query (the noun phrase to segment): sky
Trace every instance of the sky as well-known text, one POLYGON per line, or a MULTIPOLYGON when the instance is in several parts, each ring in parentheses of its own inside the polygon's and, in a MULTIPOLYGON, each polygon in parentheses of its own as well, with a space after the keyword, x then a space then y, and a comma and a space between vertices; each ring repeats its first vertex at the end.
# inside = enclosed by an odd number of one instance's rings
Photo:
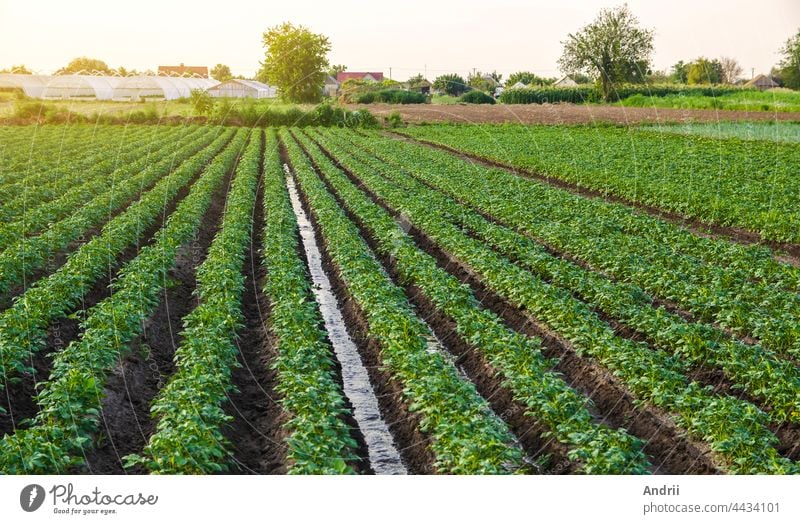
MULTIPOLYGON (((346 65, 349 71, 381 71, 399 81, 421 72, 431 79, 445 72, 496 71, 506 74, 525 69, 544 76, 559 76, 557 61, 561 53, 561 41, 593 20, 601 8, 620 6, 623 0, 549 0, 545 1, 469 0, 377 0, 199 1, 137 0, 121 2, 78 0, 38 0, 31 2, 0 0, 0 68, 22 63, 37 72, 51 73, 78 55, 102 59, 110 66, 154 70, 160 65, 229 65, 234 74, 254 75, 264 55, 261 39, 264 30, 288 20, 328 36, 332 46, 329 62, 346 65)), ((678 60, 690 60, 698 56, 731 56, 738 59, 749 79, 752 71, 766 73, 779 59, 779 47, 800 29, 800 0, 628 0, 628 5, 644 26, 655 30, 653 62, 656 70, 666 70, 678 60)))

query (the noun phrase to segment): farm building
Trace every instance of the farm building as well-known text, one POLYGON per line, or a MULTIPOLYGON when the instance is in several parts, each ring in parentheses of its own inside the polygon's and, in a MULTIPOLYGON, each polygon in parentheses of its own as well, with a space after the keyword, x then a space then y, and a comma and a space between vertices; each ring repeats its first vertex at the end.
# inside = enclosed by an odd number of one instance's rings
POLYGON ((340 83, 334 78, 330 75, 326 75, 326 76, 323 88, 323 92, 326 96, 333 97, 337 96, 340 87, 340 83))
POLYGON ((565 76, 560 79, 556 81, 553 85, 557 87, 574 87, 578 85, 576 81, 569 76, 565 76))
POLYGON ((383 80, 384 76, 382 72, 339 72, 336 78, 337 82, 341 84, 348 80, 362 80, 368 82, 379 82, 383 80))
POLYGON ((20 74, 4 73, 0 75, 0 88, 13 89, 21 89, 27 97, 36 98, 41 98, 48 81, 52 77, 44 75, 34 75, 20 74))
POLYGON ((232 79, 211 87, 207 90, 210 96, 214 97, 223 98, 275 98, 277 95, 277 88, 254 80, 232 79))
POLYGON ((765 90, 778 87, 780 86, 771 78, 763 74, 760 74, 755 77, 749 81, 744 84, 744 88, 756 88, 760 90, 765 90))
POLYGON ((523 89, 528 87, 526 84, 520 81, 519 81, 514 84, 506 88, 509 89, 523 89))
POLYGON ((108 100, 112 99, 114 90, 123 78, 112 76, 77 75, 58 75, 54 76, 42 75, 0 74, 0 88, 19 88, 29 97, 33 98, 54 99, 87 99, 108 100))
POLYGON ((209 75, 207 66, 186 66, 182 63, 177 66, 158 66, 158 74, 166 76, 183 76, 208 78, 209 75))
POLYGON ((129 100, 136 101, 146 98, 163 99, 170 100, 190 96, 192 91, 197 89, 206 90, 218 84, 216 80, 205 78, 172 77, 160 76, 142 76, 123 77, 114 90, 113 100, 129 100))
POLYGON ((405 82, 401 84, 401 88, 409 91, 413 91, 428 95, 430 92, 433 84, 426 79, 422 80, 414 83, 405 82))

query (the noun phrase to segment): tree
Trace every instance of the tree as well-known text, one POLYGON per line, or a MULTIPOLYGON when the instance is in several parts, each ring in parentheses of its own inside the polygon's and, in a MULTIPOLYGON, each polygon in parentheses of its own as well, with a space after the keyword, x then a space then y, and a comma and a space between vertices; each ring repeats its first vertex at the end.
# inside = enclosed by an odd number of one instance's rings
POLYGON ((788 39, 780 51, 783 57, 779 64, 779 75, 783 86, 791 89, 800 90, 800 29, 797 34, 788 39))
POLYGON ((717 84, 721 82, 722 70, 722 64, 717 60, 710 60, 704 57, 699 57, 689 65, 687 75, 687 84, 717 84))
POLYGON ((478 71, 467 76, 467 85, 471 88, 489 93, 493 92, 499 83, 492 75, 483 74, 482 72, 478 71))
POLYGON ((0 70, 0 73, 5 73, 20 74, 31 75, 32 73, 25 65, 19 64, 21 65, 14 65, 7 69, 0 70))
POLYGON ((102 60, 85 57, 78 57, 69 62, 69 64, 57 71, 57 74, 72 74, 84 72, 90 73, 95 72, 108 73, 112 72, 106 63, 102 60))
POLYGON ((418 74, 414 76, 413 76, 408 79, 406 83, 411 87, 413 87, 421 84, 426 81, 426 80, 422 74, 418 74))
POLYGON ((451 74, 447 74, 441 75, 435 79, 433 85, 434 89, 440 90, 452 96, 458 96, 468 90, 468 87, 464 79, 458 74, 453 73, 451 74))
POLYGON ((678 83, 686 84, 688 80, 688 71, 690 64, 685 63, 681 60, 672 66, 671 78, 678 83))
POLYGON ((210 76, 214 79, 220 82, 224 82, 233 78, 233 76, 229 67, 229 66, 222 64, 217 64, 211 69, 210 76))
POLYGON ((257 79, 276 86, 284 99, 295 102, 316 102, 321 100, 325 77, 325 71, 328 65, 327 55, 331 48, 328 38, 323 35, 313 33, 306 27, 287 22, 271 28, 263 34, 263 44, 266 50, 265 59, 259 72, 257 79))
POLYGON ((736 59, 731 57, 721 57, 719 61, 721 69, 721 77, 720 79, 721 83, 730 84, 734 84, 744 71, 736 59))
POLYGON ((340 64, 336 64, 329 67, 327 74, 334 78, 335 79, 340 72, 345 72, 347 68, 345 65, 340 64))
POLYGON ((518 82, 528 85, 551 85, 556 80, 540 77, 534 73, 526 71, 521 71, 511 74, 508 78, 506 85, 510 87, 518 82))
POLYGON ((602 10, 594 22, 586 26, 576 33, 567 36, 559 63, 560 67, 565 74, 578 73, 586 73, 598 79, 605 99, 610 99, 615 85, 624 82, 642 82, 650 65, 653 48, 654 31, 640 27, 639 22, 626 5, 618 8, 602 10))
POLYGON ((191 91, 189 101, 193 108, 195 114, 199 116, 208 115, 210 114, 214 107, 214 101, 207 91, 200 89, 195 89, 191 91))

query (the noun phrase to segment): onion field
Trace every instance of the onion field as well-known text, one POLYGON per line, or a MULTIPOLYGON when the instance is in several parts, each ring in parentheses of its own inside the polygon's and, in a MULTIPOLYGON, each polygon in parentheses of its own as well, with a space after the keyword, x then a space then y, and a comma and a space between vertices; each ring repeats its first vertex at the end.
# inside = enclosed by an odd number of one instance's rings
POLYGON ((611 127, 429 125, 391 131, 326 128, 252 129, 216 126, 92 126, 0 127, 0 474, 198 474, 797 474, 800 469, 800 148, 794 142, 611 127))

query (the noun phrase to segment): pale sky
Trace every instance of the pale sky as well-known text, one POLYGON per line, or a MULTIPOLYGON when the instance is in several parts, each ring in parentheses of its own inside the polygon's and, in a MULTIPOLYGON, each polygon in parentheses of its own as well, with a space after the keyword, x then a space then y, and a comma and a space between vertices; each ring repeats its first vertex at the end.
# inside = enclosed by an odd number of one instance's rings
MULTIPOLYGON (((37 72, 48 73, 66 64, 72 58, 83 55, 104 60, 111 67, 123 66, 143 70, 172 64, 201 65, 228 64, 235 74, 253 75, 264 55, 260 37, 267 28, 288 20, 329 36, 332 46, 331 63, 343 63, 352 71, 383 71, 399 81, 425 70, 430 79, 445 72, 498 71, 506 75, 516 70, 530 70, 545 76, 558 76, 557 63, 565 37, 593 20, 600 8, 620 5, 622 0, 540 0, 518 1, 496 0, 370 0, 260 0, 201 1, 131 0, 122 2, 77 0, 35 0, 31 2, 0 0, 0 68, 22 63, 37 72)), ((628 0, 628 4, 643 25, 656 30, 654 62, 656 69, 668 69, 673 63, 702 55, 713 58, 723 55, 737 57, 748 78, 752 69, 765 73, 777 62, 780 45, 800 28, 800 0, 628 0)))

